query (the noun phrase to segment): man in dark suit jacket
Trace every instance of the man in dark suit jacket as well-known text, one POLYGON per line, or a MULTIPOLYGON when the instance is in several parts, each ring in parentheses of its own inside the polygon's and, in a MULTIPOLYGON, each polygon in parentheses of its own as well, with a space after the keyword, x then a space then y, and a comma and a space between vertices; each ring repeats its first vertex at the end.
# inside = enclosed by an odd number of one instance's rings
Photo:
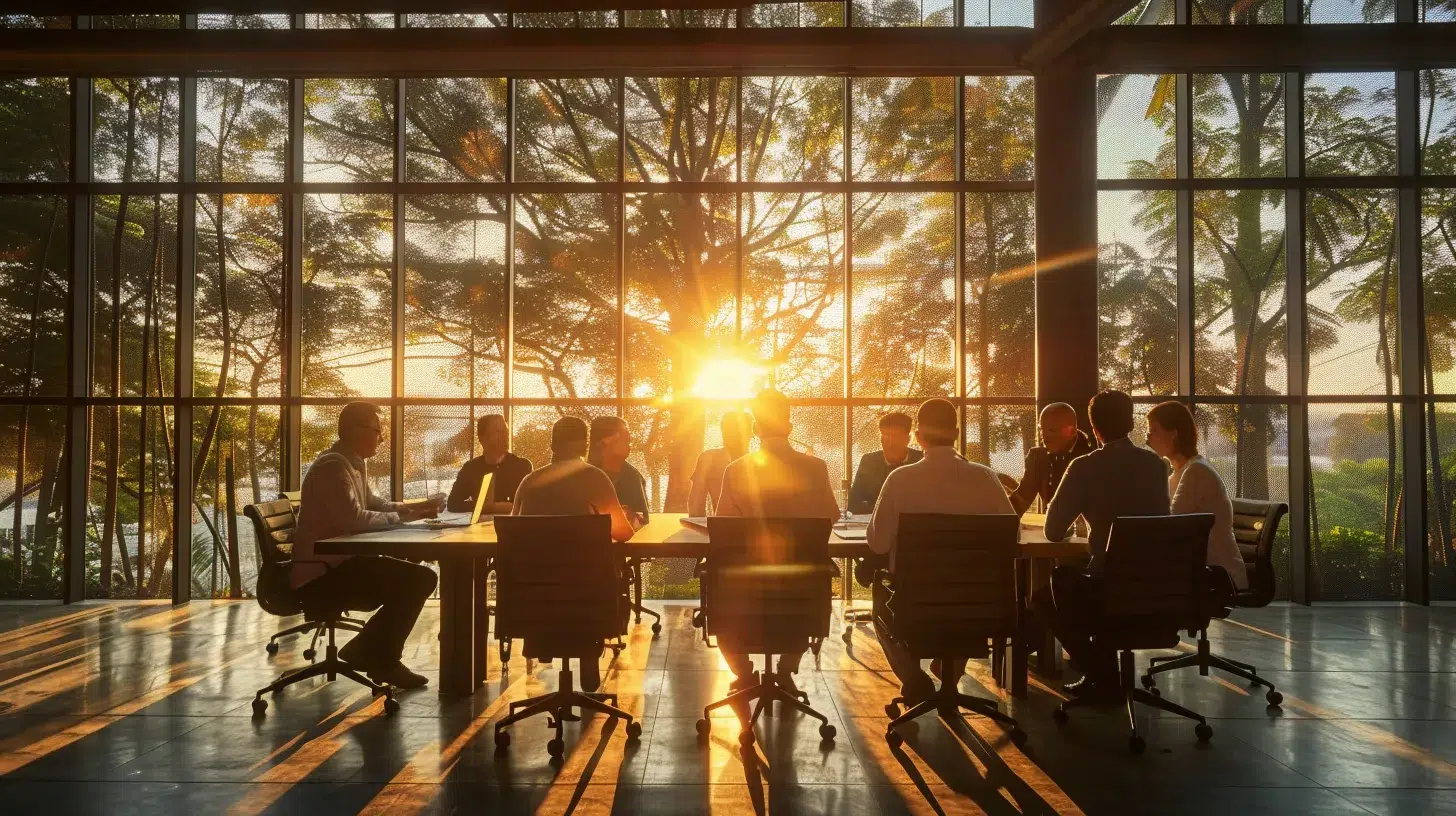
POLYGON ((852 514, 869 514, 873 512, 881 490, 890 472, 901 466, 918 462, 924 457, 922 451, 909 447, 912 424, 911 418, 903 412, 891 412, 881 417, 878 424, 882 449, 864 454, 855 471, 848 500, 848 508, 852 514))
POLYGON ((508 451, 509 433, 503 416, 495 414, 481 416, 477 422, 477 433, 483 454, 467 461, 459 472, 447 500, 447 508, 454 512, 469 512, 473 510, 481 481, 486 473, 493 473, 490 501, 484 509, 487 515, 510 514, 517 490, 522 481, 532 470, 532 462, 508 451))
POLYGON ((1094 448, 1086 435, 1078 429, 1075 409, 1066 402, 1048 404, 1041 412, 1039 417, 1042 445, 1031 449, 1026 455, 1023 475, 1019 483, 1002 476, 1012 506, 1018 514, 1025 513, 1039 497, 1043 507, 1049 504, 1067 468, 1073 460, 1091 452, 1094 448))
POLYGON ((1052 573, 1050 588, 1035 592, 1032 602, 1039 619, 1051 629, 1086 675, 1066 689, 1077 694, 1116 692, 1118 685, 1116 653, 1092 644, 1091 633, 1101 609, 1101 567, 1113 521, 1120 516, 1168 515, 1170 506, 1167 464, 1155 452, 1136 446, 1128 436, 1133 427, 1133 406, 1130 396, 1118 391, 1105 391, 1092 398, 1089 411, 1094 433, 1103 447, 1070 463, 1046 513, 1045 534, 1052 541, 1064 539, 1077 516, 1085 517, 1090 527, 1089 541, 1092 557, 1086 568, 1058 567, 1052 573))

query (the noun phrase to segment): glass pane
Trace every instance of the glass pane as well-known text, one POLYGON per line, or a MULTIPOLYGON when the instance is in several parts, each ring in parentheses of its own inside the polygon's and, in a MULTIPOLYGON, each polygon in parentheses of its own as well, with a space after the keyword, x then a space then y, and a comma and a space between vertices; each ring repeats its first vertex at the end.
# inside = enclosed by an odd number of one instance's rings
POLYGON ((517 80, 516 133, 515 157, 517 181, 612 181, 617 178, 619 113, 617 95, 617 80, 607 79, 517 80))
POLYGON ((196 396, 243 397, 257 398, 284 395, 285 254, 283 240, 283 208, 280 196, 231 194, 222 196, 199 195, 196 208, 196 248, 194 386, 196 396))
POLYGON ((963 409, 965 452, 966 459, 988 465, 998 472, 1019 480, 1023 474, 1027 450, 1039 444, 1038 434, 1037 411, 1034 405, 1020 406, 993 406, 973 403, 963 409))
POLYGON ((0 358, 0 394, 14 397, 59 396, 66 394, 69 344, 68 310, 70 285, 69 210, 67 199, 59 196, 0 196, 0 346, 7 350, 0 358))
MULTIPOLYGON (((313 461, 337 441, 338 417, 342 404, 304 405, 301 409, 301 475, 305 478, 313 461)), ((366 480, 372 495, 388 500, 392 495, 391 488, 392 481, 389 437, 392 431, 392 416, 390 407, 381 406, 380 418, 383 436, 376 455, 366 461, 366 480)))
POLYGON ((63 77, 0 80, 0 143, 6 144, 6 150, 0 153, 0 181, 69 181, 70 121, 70 81, 63 77))
POLYGON ((291 16, 286 14, 198 14, 196 26, 200 29, 286 29, 291 28, 291 16))
POLYGON ((1317 394, 1388 396, 1399 393, 1397 282, 1398 274, 1395 250, 1395 195, 1388 191, 1358 190, 1311 190, 1308 194, 1306 249, 1307 279, 1307 345, 1310 359, 1308 393, 1317 394))
POLYGON ((1034 27, 1034 0, 963 0, 964 10, 964 25, 971 26, 1016 27, 1034 27))
POLYGON ((1173 74, 1116 74, 1097 77, 1096 93, 1098 173, 1098 178, 1172 178, 1176 176, 1176 80, 1173 74))
POLYGON ((197 120, 196 175, 198 181, 234 182, 245 181, 280 181, 284 179, 289 128, 288 116, 290 93, 289 81, 281 79, 222 79, 200 78, 197 82, 197 120))
POLYGON ((71 18, 67 16, 40 16, 24 14, 0 14, 0 29, 38 29, 42 28, 69 29, 71 25, 71 18))
POLYGON ((1194 279, 1193 283, 1195 392, 1199 394, 1286 394, 1285 219, 1283 191, 1201 191, 1194 195, 1194 279))
POLYGON ((626 27, 659 28, 736 28, 737 11, 729 9, 694 9, 692 10, 627 10, 625 20, 626 27))
POLYGON ((92 327, 93 342, 92 393, 96 396, 159 396, 173 393, 177 257, 177 200, 175 196, 121 196, 93 196, 93 262, 92 327))
POLYGON ((93 175, 96 181, 114 182, 119 181, 153 182, 177 180, 178 156, 179 81, 173 78, 97 78, 94 85, 93 175))
POLYGON ((1175 3, 1168 0, 1137 0, 1133 7, 1116 20, 1114 24, 1123 25, 1169 25, 1175 23, 1175 3))
POLYGON ((482 13, 478 14, 406 14, 406 26, 413 28, 433 28, 504 27, 507 23, 507 15, 503 13, 482 13))
POLYGON ((174 14, 170 15, 162 14, 119 14, 117 15, 96 15, 91 18, 92 27, 98 29, 175 29, 180 27, 180 17, 174 14))
POLYGON ((840 27, 844 25, 844 4, 840 2, 784 2, 786 3, 756 4, 748 8, 746 25, 752 27, 793 28, 806 27, 840 27))
POLYGON ((853 313, 852 334, 854 397, 898 397, 945 396, 954 390, 954 328, 955 290, 954 245, 955 197, 951 194, 878 193, 853 195, 853 313))
POLYGON ((172 408, 129 406, 97 407, 91 409, 91 481, 88 493, 88 519, 95 520, 85 526, 88 554, 86 595, 90 598, 104 597, 130 599, 166 598, 171 596, 171 556, 174 548, 171 515, 173 466, 170 443, 173 419, 172 408))
POLYGON ((954 0, 853 0, 853 24, 857 27, 895 27, 954 26, 954 0))
POLYGON ((1422 71, 1419 76, 1421 98, 1419 124, 1422 173, 1429 175, 1456 175, 1456 69, 1422 71))
POLYGON ((966 193, 965 198, 964 312, 966 384, 967 396, 1030 396, 1035 394, 1035 198, 1033 193, 966 193))
POLYGON ((1098 305, 1099 337, 1099 366, 1103 388, 1115 388, 1136 395, 1175 395, 1178 383, 1177 272, 1173 211, 1174 193, 1170 191, 1123 192, 1111 191, 1098 193, 1099 248, 1098 253, 1099 282, 1098 305))
POLYGON ((757 357, 770 372, 775 387, 792 397, 844 397, 844 200, 841 195, 813 193, 762 193, 743 196, 743 243, 745 255, 742 314, 742 348, 757 357))
POLYGON ((1314 502, 1311 511, 1312 548, 1315 599, 1327 601, 1358 600, 1394 601, 1402 599, 1404 558, 1399 509, 1403 500, 1399 405, 1380 406, 1352 405, 1312 405, 1309 410, 1310 472, 1314 502))
POLYGON ((258 561, 257 544, 250 521, 242 514, 245 506, 278 499, 281 487, 282 438, 281 409, 276 406, 200 406, 195 409, 193 423, 193 449, 205 462, 196 482, 196 505, 190 538, 193 597, 220 598, 251 597, 256 589, 258 561))
POLYGON ((965 148, 965 177, 969 180, 1006 180, 1029 181, 1035 177, 1035 105, 1034 80, 1028 77, 982 76, 964 78, 965 148))
POLYGON ((1423 253, 1422 268, 1426 358, 1422 363, 1425 374, 1424 393, 1456 394, 1456 311, 1456 189, 1426 190, 1423 201, 1422 241, 1423 253))
POLYGON ((1351 73, 1347 74, 1306 74, 1304 81, 1305 174, 1313 176, 1370 175, 1388 175, 1396 173, 1395 110, 1395 79, 1393 73, 1351 73))
POLYGON ((616 226, 618 216, 616 196, 593 194, 520 195, 517 200, 516 232, 513 395, 520 397, 543 398, 615 397, 617 393, 618 329, 619 311, 616 226))
POLYGON ((956 83, 953 77, 861 77, 852 79, 853 109, 852 157, 854 180, 917 181, 952 180, 955 176, 954 143, 956 132, 954 106, 956 83))
POLYGON ((1445 22, 1456 21, 1456 0, 1419 0, 1419 19, 1423 22, 1445 22))
POLYGON ((409 181, 505 181, 507 161, 507 80, 503 78, 430 78, 405 80, 408 111, 406 116, 407 162, 406 174, 409 181))
POLYGON ((389 181, 394 179, 395 80, 390 79, 326 79, 305 79, 304 104, 304 180, 318 182, 389 181))
POLYGON ((745 146, 743 180, 773 182, 842 181, 844 176, 843 118, 844 114, 843 79, 838 77, 749 77, 743 79, 743 133, 745 146))
POLYGON ((618 27, 617 11, 581 11, 579 12, 539 12, 513 13, 511 17, 513 26, 519 28, 587 28, 618 27))
POLYGON ((375 28, 393 28, 395 24, 395 14, 371 13, 369 14, 305 14, 305 28, 316 29, 352 29, 375 28))
POLYGON ((406 500, 421 498, 438 493, 449 494, 461 466, 469 459, 480 453, 476 435, 476 420, 488 414, 504 415, 503 407, 499 403, 462 406, 411 406, 404 408, 404 483, 403 496, 406 500))
MULTIPOLYGON (((1289 495, 1287 407, 1281 405, 1246 404, 1242 405, 1199 405, 1193 408, 1198 429, 1200 451, 1218 472, 1229 496, 1258 500, 1288 502, 1289 495)), ((1289 540, 1289 518, 1286 514, 1277 535, 1272 553, 1276 579, 1276 598, 1289 598, 1291 583, 1289 540)))
POLYGON ((505 196, 407 196, 405 215, 405 394, 412 396, 451 397, 500 397, 504 396, 506 325, 506 246, 507 212, 505 196))
POLYGON ((393 316, 393 207, 389 195, 306 195, 304 221, 302 318, 303 396, 351 396, 388 397, 392 394, 393 316))
POLYGON ((708 381, 713 361, 739 360, 733 340, 736 326, 737 252, 736 196, 729 194, 708 195, 644 194, 627 196, 626 275, 626 396, 637 397, 724 396, 717 392, 725 383, 708 381))
POLYGON ((732 181, 735 177, 736 137, 735 82, 733 78, 712 77, 704 78, 674 77, 670 78, 628 78, 625 98, 627 123, 626 179, 637 181, 732 181))
POLYGON ((1193 74, 1193 176, 1200 177, 1240 178, 1259 177, 1276 177, 1284 175, 1284 87, 1282 74, 1230 74, 1193 74))
POLYGON ((513 435, 512 452, 531 461, 537 469, 553 462, 550 445, 552 425, 563 416, 576 416, 589 424, 594 417, 618 415, 617 409, 610 405, 583 405, 562 404, 558 405, 537 405, 517 406, 512 411, 513 435))
POLYGON ((835 492, 837 503, 841 509, 846 506, 848 483, 853 475, 847 470, 848 452, 845 448, 845 411, 842 407, 808 406, 797 405, 791 408, 792 430, 790 440, 795 448, 825 461, 830 483, 835 492))
POLYGON ((1395 2, 1373 2, 1369 0, 1304 0, 1304 22, 1312 23, 1390 23, 1395 21, 1395 2))
POLYGON ((1456 460, 1456 412, 1456 405, 1445 403, 1429 403, 1425 408, 1427 492, 1426 533, 1429 551, 1431 597, 1439 601, 1456 600, 1456 533, 1453 529, 1453 521, 1456 517, 1456 460))
POLYGON ((64 541, 64 503, 67 475, 60 467, 66 436, 65 408, 59 407, 24 405, 0 407, 0 572, 0 599, 60 599, 62 591, 62 568, 64 541))
POLYGON ((1192 0, 1192 23, 1200 25, 1253 24, 1278 24, 1284 21, 1284 3, 1280 0, 1192 0))

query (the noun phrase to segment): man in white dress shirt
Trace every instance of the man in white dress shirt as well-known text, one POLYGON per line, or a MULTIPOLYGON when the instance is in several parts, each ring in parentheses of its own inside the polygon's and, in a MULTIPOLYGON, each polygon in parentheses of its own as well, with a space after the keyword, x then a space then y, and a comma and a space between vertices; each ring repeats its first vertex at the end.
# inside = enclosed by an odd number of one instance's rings
MULTIPOLYGON (((957 408, 947 400, 937 398, 925 401, 918 410, 915 437, 925 457, 918 462, 899 467, 889 473, 879 497, 868 531, 868 545, 873 552, 889 555, 890 569, 894 570, 900 515, 907 513, 932 513, 962 515, 1013 514, 1014 510, 995 472, 988 467, 967 461, 956 453, 953 446, 959 435, 957 408)), ((886 656, 902 685, 902 695, 910 706, 934 693, 934 682, 921 668, 920 661, 903 649, 885 631, 876 631, 886 656)), ((883 585, 875 581, 873 588, 876 624, 884 615, 888 593, 883 585)), ((966 658, 959 658, 946 676, 958 679, 964 670, 966 658)))

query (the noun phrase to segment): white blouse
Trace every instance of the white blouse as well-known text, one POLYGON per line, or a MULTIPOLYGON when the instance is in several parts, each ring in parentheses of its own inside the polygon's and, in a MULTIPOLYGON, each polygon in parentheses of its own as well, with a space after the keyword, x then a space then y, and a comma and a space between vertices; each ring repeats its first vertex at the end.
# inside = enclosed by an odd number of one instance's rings
POLYGON ((1169 477, 1169 491, 1172 498, 1172 514, 1211 513, 1214 517, 1214 523, 1209 535, 1207 565, 1225 568, 1239 590, 1248 588, 1247 570, 1233 532, 1232 520, 1233 512, 1231 502, 1217 471, 1200 455, 1189 459, 1169 477))

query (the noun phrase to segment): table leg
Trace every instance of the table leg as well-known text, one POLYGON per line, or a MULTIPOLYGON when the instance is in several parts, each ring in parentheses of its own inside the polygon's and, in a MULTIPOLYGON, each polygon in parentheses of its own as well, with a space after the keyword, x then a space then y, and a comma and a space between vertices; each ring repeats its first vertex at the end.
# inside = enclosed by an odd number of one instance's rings
POLYGON ((1010 692, 1014 697, 1023 698, 1027 695, 1028 654, 1026 646, 1028 635, 1030 613, 1028 607, 1030 596, 1030 562, 1026 559, 1018 559, 1015 566, 1016 578, 1016 608, 1017 612, 1016 633, 1011 646, 1010 673, 1010 692))
POLYGON ((488 664, 487 652, 490 627, 490 610, 488 594, 488 578, 490 567, 490 559, 479 558, 474 561, 472 588, 473 596, 473 635, 471 640, 473 647, 472 691, 485 682, 488 664))
POLYGON ((473 692, 473 607, 474 559, 467 556, 454 556, 440 559, 440 615, 441 621, 439 690, 443 696, 464 696, 473 692))
MULTIPOLYGON (((1046 678, 1055 680, 1061 677, 1060 645, 1049 627, 1043 626, 1041 630, 1041 638, 1037 646, 1036 672, 1046 678)), ((1033 563, 1032 587, 1039 588, 1050 584, 1051 572, 1057 562, 1053 559, 1036 559, 1033 563)))

